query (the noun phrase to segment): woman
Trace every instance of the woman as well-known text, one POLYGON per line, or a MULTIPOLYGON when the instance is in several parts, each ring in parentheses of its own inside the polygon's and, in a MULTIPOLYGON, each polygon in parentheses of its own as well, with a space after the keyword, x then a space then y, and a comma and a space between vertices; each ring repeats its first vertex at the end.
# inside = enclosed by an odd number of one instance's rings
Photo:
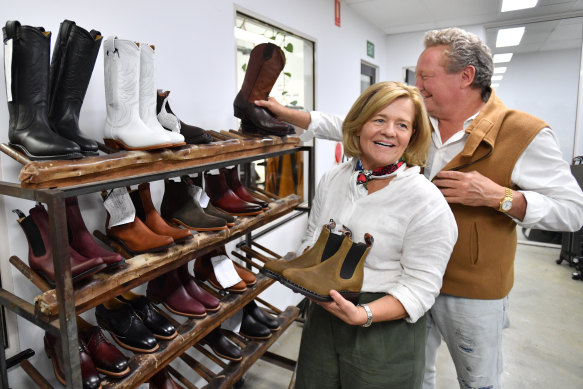
POLYGON ((317 240, 321 227, 331 219, 351 229, 355 239, 369 232, 374 238, 374 243, 366 259, 362 292, 356 305, 340 296, 336 291, 330 291, 333 302, 312 304, 303 331, 297 368, 296 388, 420 388, 423 377, 425 337, 425 313, 432 305, 440 289, 443 274, 457 237, 456 223, 448 205, 438 189, 419 173, 426 160, 431 130, 421 96, 416 88, 395 82, 383 82, 371 86, 357 99, 343 123, 343 138, 345 154, 353 159, 333 168, 325 174, 319 183, 309 220, 308 232, 300 248, 300 252, 317 240))

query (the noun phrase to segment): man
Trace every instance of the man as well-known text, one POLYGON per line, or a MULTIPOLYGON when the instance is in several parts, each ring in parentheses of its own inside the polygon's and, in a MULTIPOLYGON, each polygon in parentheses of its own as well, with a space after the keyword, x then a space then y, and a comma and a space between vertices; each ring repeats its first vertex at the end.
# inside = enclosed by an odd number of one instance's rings
MULTIPOLYGON (((513 283, 513 269, 516 246, 516 224, 524 227, 560 231, 577 231, 583 224, 583 194, 563 159, 553 131, 541 120, 526 113, 508 109, 489 87, 494 65, 489 48, 475 35, 457 28, 428 31, 424 38, 425 49, 419 57, 416 70, 418 87, 422 95, 434 129, 424 175, 433 181, 450 204, 458 225, 458 239, 444 276, 441 292, 427 316, 426 368, 423 388, 434 388, 437 349, 443 338, 447 344, 456 368, 460 388, 500 388, 502 371, 501 332, 507 325, 507 297, 513 283)), ((341 118, 317 112, 309 113, 287 109, 271 99, 255 103, 271 110, 278 118, 307 129, 319 138, 341 140, 341 118)))

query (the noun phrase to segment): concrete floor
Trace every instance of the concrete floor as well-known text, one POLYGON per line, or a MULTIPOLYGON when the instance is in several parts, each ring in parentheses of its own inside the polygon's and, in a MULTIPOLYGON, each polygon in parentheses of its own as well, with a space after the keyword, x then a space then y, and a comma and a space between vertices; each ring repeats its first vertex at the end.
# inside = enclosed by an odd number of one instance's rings
MULTIPOLYGON (((583 389, 583 282, 570 279, 572 270, 565 262, 559 266, 555 262, 559 255, 559 249, 523 244, 519 244, 515 264, 515 284, 509 299, 510 327, 504 331, 503 342, 504 371, 502 381, 504 389, 547 389, 551 388, 572 389, 583 389)), ((256 389, 287 389, 293 372, 260 360, 246 373, 243 388, 256 389)), ((446 347, 442 343, 438 358, 437 389, 454 389, 458 387, 454 367, 446 347)), ((295 360, 297 356, 302 325, 293 324, 269 350, 295 360)))

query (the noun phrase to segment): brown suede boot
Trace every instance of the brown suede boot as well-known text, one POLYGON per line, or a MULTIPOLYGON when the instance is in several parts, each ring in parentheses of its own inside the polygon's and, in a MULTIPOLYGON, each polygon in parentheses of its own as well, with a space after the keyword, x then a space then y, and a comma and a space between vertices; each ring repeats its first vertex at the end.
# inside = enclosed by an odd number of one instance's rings
POLYGON ((194 274, 196 278, 202 281, 208 281, 215 289, 224 290, 234 293, 244 293, 247 289, 247 284, 242 280, 234 285, 228 286, 224 286, 219 283, 215 274, 211 258, 220 255, 225 255, 225 254, 214 251, 198 258, 195 260, 193 268, 194 274))
POLYGON ((363 281, 365 259, 373 242, 372 235, 366 234, 365 239, 366 243, 354 243, 348 236, 344 239, 339 249, 332 257, 314 266, 305 268, 291 268, 283 271, 280 281, 293 290, 317 301, 333 301, 328 292, 333 289, 337 291, 345 298, 351 301, 356 301, 360 293, 363 281))
POLYGON ((329 232, 336 223, 331 223, 324 225, 316 243, 309 250, 298 256, 290 260, 277 260, 266 262, 260 272, 265 275, 276 280, 279 280, 283 271, 292 268, 305 268, 314 266, 326 260, 338 251, 346 235, 340 235, 329 232))

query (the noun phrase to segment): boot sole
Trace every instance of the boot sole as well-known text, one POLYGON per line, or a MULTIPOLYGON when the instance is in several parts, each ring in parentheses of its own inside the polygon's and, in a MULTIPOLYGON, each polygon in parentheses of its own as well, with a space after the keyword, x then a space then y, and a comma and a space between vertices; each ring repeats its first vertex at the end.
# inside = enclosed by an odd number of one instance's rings
MULTIPOLYGON (((171 307, 162 299, 147 293, 146 295, 147 297, 152 303, 157 304, 161 304, 167 309, 171 312, 178 315, 183 316, 195 318, 203 318, 207 316, 206 313, 206 309, 205 307, 205 312, 201 314, 195 314, 187 313, 179 311, 176 310, 171 307)), ((157 337, 156 335, 153 336, 157 337)))
POLYGON ((9 143, 9 146, 21 152, 26 155, 29 159, 34 160, 52 160, 67 159, 65 160, 74 159, 80 159, 85 156, 81 153, 76 153, 57 155, 50 155, 46 156, 40 155, 35 155, 29 152, 24 146, 12 143, 9 143))
POLYGON ((178 225, 190 230, 201 231, 205 232, 206 231, 219 231, 228 229, 229 228, 225 225, 226 226, 216 227, 198 227, 190 226, 177 219, 173 218, 168 220, 175 225, 178 225))
POLYGON ((120 372, 114 372, 106 370, 99 368, 96 367, 96 370, 101 373, 108 376, 115 377, 123 377, 130 373, 130 367, 127 367, 124 371, 120 372))
POLYGON ((121 240, 117 238, 110 235, 107 235, 107 231, 106 230, 106 234, 109 238, 117 243, 123 247, 127 252, 128 253, 134 256, 146 253, 155 253, 167 250, 169 248, 175 246, 175 243, 173 242, 170 244, 142 251, 136 251, 131 249, 121 240))
MULTIPOLYGON (((314 300, 321 302, 330 302, 334 300, 328 295, 326 296, 317 293, 301 286, 281 276, 280 281, 282 284, 299 293, 314 300)), ((338 291, 341 296, 349 301, 355 303, 360 295, 360 292, 338 291)))
POLYGON ((121 141, 116 139, 105 139, 104 137, 104 142, 106 146, 112 149, 118 150, 141 151, 151 150, 165 148, 177 147, 185 144, 184 141, 181 145, 175 144, 177 145, 171 143, 155 145, 140 147, 132 147, 127 145, 121 141))
POLYGON ((259 272, 268 277, 273 279, 277 281, 281 281, 281 275, 270 270, 264 268, 260 268, 262 269, 259 269, 259 272))

